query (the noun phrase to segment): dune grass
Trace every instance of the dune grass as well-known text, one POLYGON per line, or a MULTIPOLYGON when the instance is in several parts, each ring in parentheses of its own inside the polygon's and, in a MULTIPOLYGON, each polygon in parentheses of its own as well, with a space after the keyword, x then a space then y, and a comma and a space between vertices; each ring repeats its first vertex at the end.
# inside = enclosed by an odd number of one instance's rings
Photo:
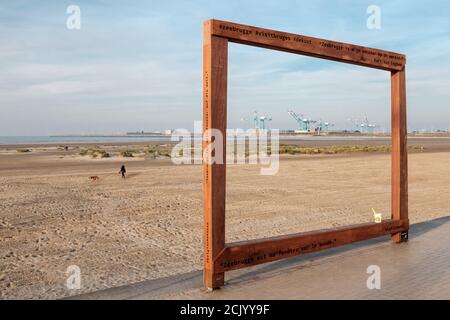
MULTIPOLYGON (((297 145, 285 144, 281 144, 279 147, 279 155, 333 155, 342 154, 365 153, 391 153, 391 145, 342 145, 315 147, 306 147, 297 145)), ((116 155, 127 158, 139 157, 145 154, 149 159, 166 158, 171 158, 174 145, 168 144, 162 145, 149 145, 145 147, 132 149, 120 150, 122 151, 117 150, 111 154, 99 147, 87 149, 83 149, 78 153, 82 156, 89 156, 93 158, 108 158, 116 155)), ((419 152, 425 150, 423 146, 411 145, 407 147, 409 151, 415 151, 419 152)), ((195 150, 192 146, 191 151, 191 155, 193 158, 195 154, 195 150)), ((183 157, 183 150, 180 150, 178 156, 183 157)), ((268 150, 268 154, 271 155, 271 149, 269 145, 268 150)), ((246 157, 249 157, 249 151, 246 149, 246 157)), ((31 152, 25 150, 21 151, 17 150, 19 152, 31 152)), ((198 150, 202 154, 202 150, 198 150)))
POLYGON ((128 158, 132 158, 134 157, 134 153, 137 151, 134 150, 124 150, 126 151, 121 151, 120 154, 122 157, 128 158))
MULTIPOLYGON (((387 153, 391 152, 391 146, 385 145, 374 145, 370 146, 358 145, 351 146, 347 145, 336 146, 316 147, 304 147, 293 145, 281 145, 279 149, 279 154, 288 154, 292 155, 301 154, 311 155, 318 154, 330 155, 337 154, 364 153, 387 153)), ((416 151, 418 150, 423 151, 425 147, 412 145, 408 147, 408 151, 416 151)))
POLYGON ((17 149, 16 151, 20 153, 29 153, 32 151, 29 149, 17 149))
POLYGON ((79 152, 79 154, 82 156, 89 156, 93 158, 109 158, 110 156, 110 155, 107 151, 100 149, 84 149, 79 152))

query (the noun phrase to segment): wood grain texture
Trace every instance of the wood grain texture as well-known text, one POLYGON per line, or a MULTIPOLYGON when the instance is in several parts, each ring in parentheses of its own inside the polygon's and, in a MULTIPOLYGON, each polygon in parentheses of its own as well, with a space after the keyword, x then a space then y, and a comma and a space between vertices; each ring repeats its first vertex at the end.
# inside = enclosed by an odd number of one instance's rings
MULTIPOLYGON (((207 158, 211 160, 213 153, 205 151, 214 138, 206 133, 210 129, 217 129, 224 133, 227 125, 227 75, 228 53, 228 41, 223 38, 212 36, 210 25, 207 21, 204 26, 203 53, 204 60, 203 89, 203 149, 207 158)), ((211 163, 211 161, 204 161, 203 168, 204 218, 204 283, 206 287, 213 289, 224 285, 224 274, 216 271, 213 264, 225 246, 225 202, 226 180, 226 162, 223 158, 221 163, 211 163)), ((226 144, 223 142, 223 152, 224 158, 226 153, 226 144)))
POLYGON ((359 65, 367 67, 381 69, 391 71, 398 71, 402 70, 406 63, 406 56, 401 54, 377 49, 311 37, 250 26, 218 20, 210 20, 212 35, 226 38, 231 42, 288 52, 341 62, 359 65))
MULTIPOLYGON (((406 97, 406 72, 404 68, 403 70, 391 73, 391 99, 392 145, 392 162, 391 166, 392 174, 391 180, 392 188, 391 202, 392 220, 408 219, 408 161, 407 138, 407 120, 406 97)), ((392 236, 393 241, 398 242, 402 241, 400 232, 392 236)))
POLYGON ((385 221, 380 224, 373 223, 306 233, 302 233, 286 236, 228 244, 216 263, 215 270, 221 272, 239 269, 255 265, 283 259, 299 255, 327 249, 369 239, 393 234, 408 230, 410 221, 406 220, 385 221))

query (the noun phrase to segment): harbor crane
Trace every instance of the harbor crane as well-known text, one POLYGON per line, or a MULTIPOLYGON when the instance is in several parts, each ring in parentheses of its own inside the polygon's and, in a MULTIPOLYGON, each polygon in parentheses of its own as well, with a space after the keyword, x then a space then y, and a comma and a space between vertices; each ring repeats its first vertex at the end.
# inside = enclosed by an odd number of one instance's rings
POLYGON ((370 123, 367 117, 363 120, 364 121, 358 120, 349 119, 349 121, 351 121, 355 127, 355 132, 358 132, 368 134, 373 134, 375 130, 378 126, 374 124, 370 123))
POLYGON ((267 123, 273 120, 270 118, 266 116, 259 116, 257 111, 255 111, 254 114, 254 125, 255 129, 259 129, 263 130, 267 129, 267 123))
POLYGON ((317 123, 317 121, 305 118, 302 114, 298 114, 291 110, 289 110, 288 113, 297 123, 300 131, 306 132, 310 132, 311 128, 311 124, 313 124, 317 123))
POLYGON ((317 134, 320 134, 322 132, 330 132, 330 128, 332 128, 336 125, 334 123, 324 122, 323 122, 321 118, 317 123, 315 130, 317 134))

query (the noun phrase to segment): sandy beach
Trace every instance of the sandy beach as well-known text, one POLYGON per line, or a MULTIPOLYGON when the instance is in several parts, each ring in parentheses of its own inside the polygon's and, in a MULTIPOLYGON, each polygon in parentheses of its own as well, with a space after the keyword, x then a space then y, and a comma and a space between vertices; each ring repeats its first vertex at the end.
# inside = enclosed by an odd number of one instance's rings
MULTIPOLYGON (((139 147, 127 145, 115 146, 111 144, 98 147, 108 153, 109 157, 81 155, 87 146, 71 145, 68 151, 58 146, 0 146, 0 298, 50 299, 66 297, 122 285, 184 273, 202 269, 202 167, 197 165, 174 166, 170 159, 161 154, 140 152, 139 147), (80 266, 82 278, 81 290, 66 289, 67 268, 73 265, 80 266), (121 164, 127 165, 128 178, 123 181, 118 173, 121 164), (121 155, 123 150, 136 150, 132 158, 121 155), (98 176, 100 180, 92 181, 89 176, 98 176)), ((246 240, 372 221, 372 207, 390 217, 390 155, 386 153, 359 153, 328 155, 282 155, 279 174, 272 176, 260 176, 259 166, 228 166, 227 215, 227 242, 246 240)), ((413 144, 426 147, 411 152, 409 160, 409 174, 410 220, 414 223, 449 215, 448 206, 450 195, 447 178, 450 174, 450 145, 447 138, 429 143, 419 139, 413 144)))

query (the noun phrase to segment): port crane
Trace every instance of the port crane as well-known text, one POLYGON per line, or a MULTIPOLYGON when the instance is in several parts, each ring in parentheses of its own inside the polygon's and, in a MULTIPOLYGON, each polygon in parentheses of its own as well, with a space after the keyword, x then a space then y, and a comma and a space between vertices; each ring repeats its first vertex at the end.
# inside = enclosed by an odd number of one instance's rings
POLYGON ((300 131, 306 132, 310 132, 311 128, 311 124, 313 124, 317 123, 317 121, 305 118, 302 114, 298 114, 291 110, 289 110, 288 113, 297 123, 300 131))
POLYGON ((267 129, 267 123, 271 121, 272 121, 272 119, 266 116, 259 116, 257 111, 255 111, 254 114, 254 125, 255 129, 259 129, 263 130, 267 129))

